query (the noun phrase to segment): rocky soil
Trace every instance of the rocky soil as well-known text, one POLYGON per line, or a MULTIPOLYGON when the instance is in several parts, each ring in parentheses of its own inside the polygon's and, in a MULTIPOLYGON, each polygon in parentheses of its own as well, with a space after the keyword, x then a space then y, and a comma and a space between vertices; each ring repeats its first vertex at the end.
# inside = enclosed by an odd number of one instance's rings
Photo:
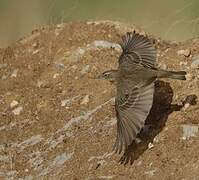
POLYGON ((101 21, 97 22, 76 22, 47 27, 33 31, 31 35, 20 40, 11 46, 0 50, 0 175, 0 179, 23 179, 27 180, 40 179, 128 179, 139 180, 150 179, 157 180, 161 179, 168 180, 172 179, 181 180, 199 179, 199 117, 199 106, 197 102, 199 82, 199 38, 180 43, 168 42, 151 36, 158 50, 157 66, 164 69, 177 70, 184 70, 188 72, 186 81, 177 81, 165 79, 157 81, 155 91, 153 107, 147 119, 146 125, 135 141, 125 154, 112 154, 112 146, 115 140, 116 130, 116 123, 114 107, 114 99, 115 89, 113 84, 105 81, 92 79, 97 75, 105 70, 117 67, 117 59, 122 51, 118 43, 125 32, 135 30, 145 35, 143 31, 133 26, 116 22, 101 21))

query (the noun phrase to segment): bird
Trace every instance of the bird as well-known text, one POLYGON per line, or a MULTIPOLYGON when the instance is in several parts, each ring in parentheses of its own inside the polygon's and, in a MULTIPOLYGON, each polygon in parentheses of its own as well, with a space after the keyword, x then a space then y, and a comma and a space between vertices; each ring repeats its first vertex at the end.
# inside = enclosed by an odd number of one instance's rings
POLYGON ((149 113, 153 103, 154 89, 154 83, 157 79, 162 78, 167 78, 181 80, 186 80, 186 71, 167 71, 156 67, 156 49, 152 41, 149 37, 142 35, 134 31, 132 32, 128 32, 122 36, 122 40, 120 44, 122 52, 118 60, 118 68, 105 71, 96 77, 98 79, 105 79, 110 81, 114 83, 116 87, 115 108, 117 123, 117 131, 116 140, 113 146, 113 151, 120 154, 122 152, 127 150, 128 146, 132 144, 139 132, 141 131, 145 124, 145 121, 149 113))

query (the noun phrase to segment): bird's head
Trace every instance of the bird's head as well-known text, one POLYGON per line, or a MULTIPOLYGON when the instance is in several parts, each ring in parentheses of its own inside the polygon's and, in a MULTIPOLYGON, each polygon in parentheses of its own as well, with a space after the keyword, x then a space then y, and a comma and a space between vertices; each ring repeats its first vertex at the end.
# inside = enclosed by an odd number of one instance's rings
POLYGON ((113 82, 116 80, 117 72, 117 70, 108 70, 106 71, 105 71, 101 74, 96 77, 96 79, 105 79, 110 81, 113 82))

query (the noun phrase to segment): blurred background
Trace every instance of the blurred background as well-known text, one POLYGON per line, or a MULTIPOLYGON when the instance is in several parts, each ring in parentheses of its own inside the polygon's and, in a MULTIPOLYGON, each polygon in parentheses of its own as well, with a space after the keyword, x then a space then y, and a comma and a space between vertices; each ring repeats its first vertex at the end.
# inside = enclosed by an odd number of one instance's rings
POLYGON ((167 40, 182 41, 194 37, 198 37, 199 33, 199 1, 197 0, 143 0, 0 0, 0 47, 4 47, 7 46, 18 39, 30 33, 32 30, 47 24, 54 24, 77 20, 113 20, 130 23, 134 24, 141 27, 146 31, 167 40))

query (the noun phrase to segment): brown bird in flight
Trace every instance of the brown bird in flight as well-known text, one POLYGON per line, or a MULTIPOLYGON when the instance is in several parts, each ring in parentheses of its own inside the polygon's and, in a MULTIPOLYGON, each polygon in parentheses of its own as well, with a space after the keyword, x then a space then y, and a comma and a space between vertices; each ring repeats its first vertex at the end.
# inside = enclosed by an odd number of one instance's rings
POLYGON ((115 100, 115 106, 117 121, 117 136, 116 141, 114 145, 114 150, 120 153, 124 150, 126 150, 130 144, 134 141, 137 135, 141 130, 144 127, 145 121, 149 113, 153 103, 154 85, 154 81, 158 78, 168 78, 182 80, 186 80, 186 71, 166 71, 155 67, 156 55, 156 50, 149 38, 139 34, 135 32, 128 32, 122 38, 122 43, 120 44, 122 48, 122 53, 119 58, 119 66, 117 70, 109 70, 104 72, 96 78, 103 79, 107 79, 115 82, 117 88, 117 92, 115 100))

